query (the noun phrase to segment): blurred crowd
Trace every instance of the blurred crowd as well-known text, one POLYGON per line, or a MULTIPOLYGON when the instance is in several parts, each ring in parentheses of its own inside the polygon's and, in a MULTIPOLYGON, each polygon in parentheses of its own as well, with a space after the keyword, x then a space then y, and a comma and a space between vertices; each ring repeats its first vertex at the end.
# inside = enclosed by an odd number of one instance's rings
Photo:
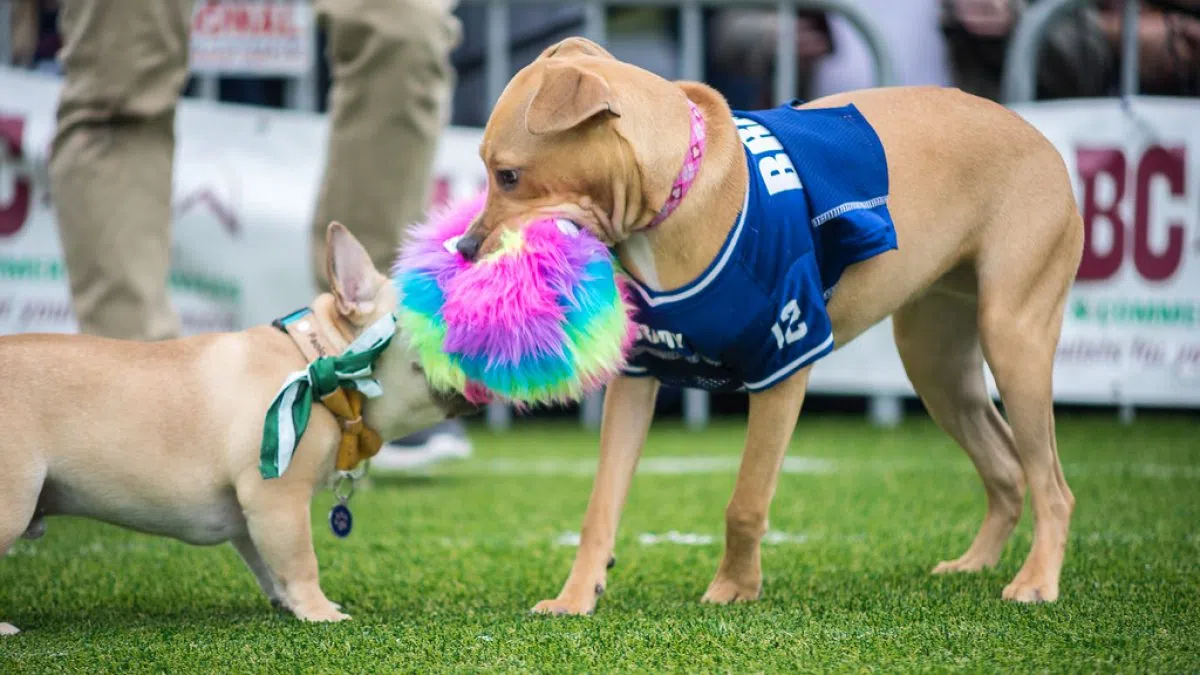
MULTIPOLYGON (((198 95, 197 78, 188 72, 188 32, 196 0, 156 0, 146 3, 105 0, 0 0, 10 4, 15 65, 58 74, 64 78, 50 160, 51 191, 68 273, 73 310, 82 332, 127 339, 158 340, 177 336, 180 327, 167 294, 175 109, 180 96, 198 95)), ((324 228, 334 218, 348 225, 383 269, 402 239, 402 224, 419 221, 429 199, 434 150, 444 124, 483 126, 488 114, 486 67, 487 3, 452 0, 312 0, 318 24, 320 111, 328 111, 332 129, 312 224, 314 279, 324 289, 324 228)), ((1023 14, 1040 0, 851 0, 879 27, 900 84, 952 85, 993 100, 999 97, 1006 51, 1023 14)), ((1036 67, 1038 99, 1114 95, 1119 87, 1122 1, 1100 0, 1065 13, 1049 30, 1036 67)), ((703 9, 704 55, 702 78, 723 93, 735 109, 754 109, 779 104, 773 90, 779 15, 770 7, 711 7, 703 9)), ((1143 0, 1137 34, 1141 94, 1200 96, 1200 0, 1143 0)), ((843 16, 819 11, 800 11, 795 19, 796 92, 803 100, 875 84, 873 58, 863 38, 843 16)), ((681 79, 679 13, 673 7, 619 6, 606 9, 606 45, 617 57, 673 79, 681 79)), ((510 55, 514 73, 557 40, 586 32, 582 4, 516 3, 509 8, 510 55)), ((402 469, 472 452, 462 424, 453 423, 389 444, 373 464, 402 469)), ((220 77, 217 96, 225 102, 284 107, 286 87, 280 78, 220 77)))
MULTIPOLYGON (((882 31, 900 84, 952 85, 991 99, 998 99, 1006 48, 1023 13, 1038 0, 854 0, 882 31)), ((1100 0, 1067 13, 1051 27, 1039 60, 1036 91, 1039 99, 1113 95, 1117 92, 1120 55, 1122 0, 1100 0)), ((755 8, 711 8, 704 10, 705 48, 704 79, 722 92, 736 109, 774 105, 772 90, 778 16, 771 6, 755 8)), ((1142 2, 1138 32, 1141 93, 1174 96, 1200 96, 1200 0, 1153 0, 1142 2)), ((796 19, 797 92, 806 99, 874 84, 873 59, 860 33, 841 15, 817 11, 800 11, 796 19)), ((680 78, 678 10, 653 7, 611 7, 607 13, 608 46, 618 57, 672 78, 680 78)), ((488 102, 479 93, 485 90, 486 3, 469 2, 450 9, 461 25, 461 39, 450 57, 456 76, 451 123, 478 127, 486 120, 488 102)), ((584 32, 584 12, 579 4, 525 3, 511 6, 510 23, 513 69, 521 67, 554 41, 584 32)), ((14 0, 14 56, 19 65, 51 71, 60 70, 54 56, 61 44, 56 18, 58 0, 14 0)), ((285 99, 282 79, 223 77, 218 92, 224 101, 283 107, 285 99)), ((327 90, 331 77, 323 62, 320 86, 327 90)), ((320 49, 329 47, 323 30, 320 49)))

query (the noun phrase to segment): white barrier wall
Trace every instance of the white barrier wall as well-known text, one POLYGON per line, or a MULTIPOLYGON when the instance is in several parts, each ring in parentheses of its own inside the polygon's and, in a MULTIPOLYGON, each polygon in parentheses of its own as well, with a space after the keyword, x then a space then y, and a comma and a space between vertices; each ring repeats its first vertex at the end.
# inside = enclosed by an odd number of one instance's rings
POLYGON ((1084 219, 1086 242, 1084 256, 1068 304, 1056 366, 1056 386, 1060 399, 1084 402, 1114 402, 1176 406, 1200 406, 1200 99, 1136 98, 1125 104, 1120 100, 1048 102, 1013 106, 1047 135, 1061 153, 1070 171, 1084 219))
MULTIPOLYGON (((1058 146, 1072 174, 1088 228, 1087 252, 1070 299, 1056 369, 1056 399, 1065 402, 1200 406, 1200 123, 1200 100, 1136 99, 1128 112, 1117 99, 1033 104, 1018 108, 1058 146)), ((320 175, 325 139, 325 118, 311 114, 185 101, 180 108, 174 201, 172 292, 187 333, 231 329, 269 320, 307 302, 315 293, 308 264, 308 229, 320 175)), ((0 333, 76 330, 45 175, 59 83, 55 78, 0 68, 0 333)), ((821 362, 811 376, 814 392, 911 395, 886 322, 821 362)), ((477 153, 479 130, 451 127, 442 140, 436 162, 435 200, 469 194, 485 181, 477 153)))
MULTIPOLYGON (((179 109, 173 204, 174 210, 171 290, 186 333, 232 329, 270 320, 310 301, 316 292, 309 266, 309 230, 322 168, 326 137, 325 117, 312 114, 184 100, 179 109)), ((77 327, 70 313, 67 279, 48 189, 47 168, 59 83, 55 78, 0 67, 0 333, 41 331, 72 332, 77 327)), ((483 185, 482 164, 477 160, 478 131, 453 129, 444 134, 436 161, 435 199, 467 195, 483 185)))

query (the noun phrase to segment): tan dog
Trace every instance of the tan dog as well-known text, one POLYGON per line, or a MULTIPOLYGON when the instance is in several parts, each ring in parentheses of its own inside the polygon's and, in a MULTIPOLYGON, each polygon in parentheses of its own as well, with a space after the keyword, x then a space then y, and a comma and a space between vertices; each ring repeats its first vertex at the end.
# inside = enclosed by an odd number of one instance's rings
MULTIPOLYGON (((836 346, 844 345, 886 317, 893 316, 896 344, 913 385, 937 423, 966 450, 985 484, 988 503, 983 525, 964 556, 936 565, 935 573, 978 570, 996 563, 1021 513, 1026 487, 1031 492, 1035 521, 1032 550, 1002 597, 1023 602, 1056 600, 1073 501, 1057 457, 1052 402, 1052 369, 1065 300, 1081 256, 1083 229, 1065 167, 1054 147, 1034 128, 1000 105, 948 88, 889 88, 854 92, 813 101, 802 107, 856 106, 875 129, 885 149, 898 248, 847 268, 828 303, 836 346), (1009 419, 1000 416, 985 387, 984 359, 995 376, 1009 419)), ((748 172, 729 106, 715 90, 696 82, 673 83, 617 59, 589 40, 568 39, 550 48, 512 79, 494 108, 480 150, 490 174, 488 204, 458 249, 468 255, 496 248, 499 230, 518 227, 536 214, 566 214, 615 246, 622 263, 644 286, 673 290, 698 278, 722 247, 746 194, 748 172), (651 229, 647 227, 666 201, 689 146, 689 99, 700 108, 707 127, 707 146, 696 182, 673 215, 651 229)), ((750 398, 747 438, 740 470, 727 510, 725 555, 703 600, 716 603, 755 599, 761 592, 760 547, 779 470, 806 392, 809 366, 750 398)), ((535 611, 574 614, 591 613, 604 587, 619 517, 651 420, 658 385, 652 378, 620 378, 610 384, 605 401, 599 465, 574 564, 559 597, 536 604, 535 611)))
MULTIPOLYGON (((266 411, 289 373, 305 369, 306 361, 290 336, 265 325, 237 333, 209 334, 151 344, 74 335, 23 335, 0 337, 0 372, 7 385, 0 394, 0 557, 19 536, 41 536, 46 515, 83 515, 143 532, 168 536, 201 546, 231 541, 272 602, 309 621, 337 621, 348 619, 321 591, 310 526, 310 501, 332 475, 342 429, 329 410, 317 402, 290 466, 279 478, 264 480, 259 473, 259 454, 266 411)), ((365 250, 344 227, 334 222, 327 230, 327 266, 333 292, 320 295, 312 305, 313 318, 338 354, 365 328, 397 308, 395 287, 375 269, 365 250)), ((375 363, 374 375, 384 395, 365 401, 363 420, 385 438, 399 438, 464 410, 465 401, 431 392, 400 326, 392 341, 375 363)), ((0 624, 0 634, 17 632, 10 624, 0 624)))

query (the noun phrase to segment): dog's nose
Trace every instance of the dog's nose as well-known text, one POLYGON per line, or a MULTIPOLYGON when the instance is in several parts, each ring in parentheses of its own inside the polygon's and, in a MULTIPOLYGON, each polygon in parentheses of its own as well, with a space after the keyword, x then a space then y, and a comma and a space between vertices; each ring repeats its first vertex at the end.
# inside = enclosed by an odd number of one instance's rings
POLYGON ((462 256, 468 260, 474 260, 477 255, 482 244, 482 238, 474 234, 466 234, 460 238, 456 244, 456 249, 462 256))

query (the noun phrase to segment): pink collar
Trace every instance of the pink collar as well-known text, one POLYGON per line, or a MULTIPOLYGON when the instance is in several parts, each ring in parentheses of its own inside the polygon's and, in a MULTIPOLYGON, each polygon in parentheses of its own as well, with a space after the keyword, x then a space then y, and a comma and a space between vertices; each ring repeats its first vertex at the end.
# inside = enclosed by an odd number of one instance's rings
POLYGON ((689 148, 682 167, 673 185, 669 196, 666 202, 646 228, 652 228, 664 221, 680 204, 697 176, 703 155, 706 136, 706 129, 704 119, 698 107, 689 99, 689 104, 691 116, 689 148))

